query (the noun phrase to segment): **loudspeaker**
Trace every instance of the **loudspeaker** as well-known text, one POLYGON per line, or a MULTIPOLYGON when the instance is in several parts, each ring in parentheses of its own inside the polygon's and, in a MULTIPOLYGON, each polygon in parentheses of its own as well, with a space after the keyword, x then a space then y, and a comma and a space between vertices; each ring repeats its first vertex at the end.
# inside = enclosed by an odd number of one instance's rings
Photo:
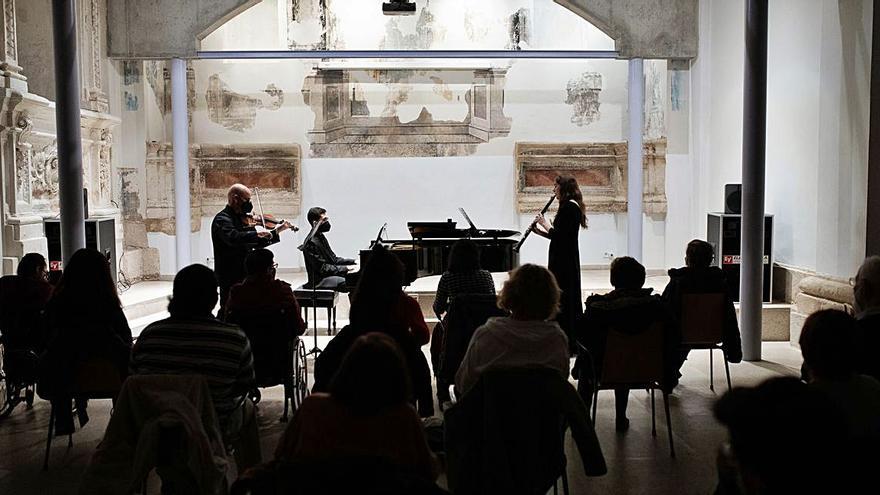
POLYGON ((741 184, 726 184, 724 193, 725 203, 725 214, 742 214, 741 203, 741 192, 742 188, 741 184))
MULTIPOLYGON (((115 283, 117 279, 117 269, 115 233, 115 222, 113 218, 94 218, 85 220, 85 243, 87 248, 94 249, 100 252, 107 258, 110 265, 111 274, 115 283)), ((48 246, 48 260, 50 268, 50 278, 58 277, 61 269, 61 243, 60 220, 56 218, 44 219, 44 230, 48 246)))
MULTIPOLYGON (((740 299, 740 281, 741 247, 742 237, 741 232, 742 220, 741 215, 709 213, 707 226, 708 242, 712 245, 715 254, 714 265, 720 267, 726 276, 730 295, 737 303, 740 299)), ((764 247, 762 300, 767 303, 771 302, 772 275, 773 215, 765 215, 764 230, 764 247)))

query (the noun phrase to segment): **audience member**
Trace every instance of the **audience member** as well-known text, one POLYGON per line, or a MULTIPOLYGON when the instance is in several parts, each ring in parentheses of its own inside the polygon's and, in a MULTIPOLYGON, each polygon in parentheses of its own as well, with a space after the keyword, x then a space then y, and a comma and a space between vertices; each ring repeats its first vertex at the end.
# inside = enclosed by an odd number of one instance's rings
POLYGON ((436 374, 439 367, 439 361, 442 348, 444 325, 442 321, 451 301, 458 295, 475 294, 495 295, 495 289, 494 282, 490 272, 481 269, 479 248, 476 243, 468 239, 463 239, 454 243, 450 252, 447 270, 441 275, 433 305, 433 311, 440 320, 433 330, 431 338, 431 357, 433 370, 436 374))
POLYGON ((172 297, 168 307, 170 317, 147 326, 139 337, 132 351, 131 370, 134 375, 167 374, 197 374, 205 377, 210 388, 214 405, 226 443, 235 447, 236 462, 240 472, 260 462, 261 458, 257 425, 253 404, 243 397, 256 385, 251 350, 247 337, 239 328, 215 319, 212 312, 218 301, 218 283, 213 271, 202 265, 195 264, 184 268, 175 276, 172 297))
POLYGON ((316 284, 315 289, 330 289, 345 292, 346 288, 345 274, 349 272, 351 266, 356 264, 355 260, 337 256, 331 247, 325 234, 331 230, 331 224, 325 208, 315 206, 309 209, 307 216, 309 224, 313 226, 320 222, 318 230, 308 243, 303 247, 303 251, 308 270, 308 279, 304 287, 311 288, 316 284))
POLYGON ((368 263, 362 269, 362 273, 353 295, 350 313, 350 324, 345 327, 331 340, 315 361, 314 392, 326 392, 346 353, 358 337, 370 332, 382 332, 392 337, 400 347, 404 355, 414 390, 414 397, 420 416, 425 417, 433 415, 433 401, 430 372, 427 361, 420 348, 427 340, 427 328, 417 302, 402 292, 404 268, 397 256, 381 246, 373 249, 368 263))
POLYGON ((719 458, 719 486, 715 493, 721 495, 737 495, 797 493, 854 493, 848 464, 851 458, 846 447, 846 431, 845 420, 824 395, 795 378, 780 377, 770 379, 754 388, 735 388, 723 396, 714 407, 715 416, 729 431, 729 445, 724 447, 719 458))
POLYGON ((41 339, 41 314, 49 300, 53 289, 48 280, 47 264, 45 259, 40 253, 29 253, 24 255, 18 265, 16 275, 10 275, 0 278, 0 333, 6 350, 15 349, 35 349, 41 339))
POLYGON ((559 308, 560 290, 553 275, 545 268, 531 264, 525 264, 512 271, 509 278, 504 284, 499 297, 498 305, 512 314, 508 317, 493 317, 475 331, 455 378, 456 390, 459 396, 466 394, 479 380, 481 374, 489 369, 534 367, 554 369, 565 379, 569 373, 569 356, 568 339, 554 318, 559 308))
MULTIPOLYGON (((636 335, 648 330, 656 323, 663 325, 664 339, 664 363, 666 367, 663 388, 669 392, 677 383, 676 376, 680 361, 677 347, 680 341, 662 299, 649 288, 643 288, 646 276, 645 267, 631 257, 620 257, 612 261, 610 269, 610 280, 614 290, 604 295, 592 295, 586 300, 584 316, 577 335, 580 343, 588 350, 590 354, 579 355, 575 364, 575 376, 578 380, 578 389, 587 406, 591 404, 596 377, 602 370, 607 334, 612 329, 631 335, 636 335)), ((618 431, 627 431, 629 424, 626 414, 629 392, 628 388, 615 389, 616 413, 616 427, 618 431)))
POLYGON ((226 307, 227 313, 227 320, 234 321, 236 312, 250 313, 260 311, 284 311, 285 316, 289 319, 291 332, 298 336, 303 334, 306 328, 301 315, 300 307, 294 295, 291 285, 284 281, 275 278, 277 265, 274 261, 273 252, 267 249, 257 249, 248 254, 245 262, 246 270, 246 277, 244 281, 232 287, 226 307))
POLYGON ((880 380, 880 360, 877 356, 878 349, 880 349, 880 256, 872 256, 865 259, 858 271, 856 276, 851 280, 853 287, 855 316, 857 320, 858 342, 859 354, 857 367, 858 371, 880 380))
MULTIPOLYGON (((733 300, 729 293, 726 277, 723 271, 717 266, 710 266, 714 256, 713 248, 708 242, 694 239, 687 246, 685 261, 686 267, 668 270, 670 280, 661 296, 677 322, 681 320, 683 294, 725 293, 723 332, 722 337, 722 349, 728 361, 732 363, 739 363, 742 359, 741 338, 733 300)), ((687 351, 682 356, 682 360, 686 359, 687 351)))
POLYGON ((870 376, 857 374, 855 358, 858 351, 856 341, 856 323, 853 317, 842 311, 828 309, 819 311, 809 316, 803 326, 799 341, 804 359, 804 367, 810 385, 827 395, 835 405, 839 407, 848 421, 851 439, 862 444, 873 443, 880 438, 880 383, 870 376))
POLYGON ((77 414, 81 427, 88 422, 86 399, 69 396, 78 364, 97 359, 107 360, 115 366, 121 378, 127 376, 132 337, 131 331, 123 311, 110 270, 110 264, 103 254, 93 249, 80 249, 74 253, 66 263, 63 274, 47 306, 45 313, 46 331, 40 363, 39 393, 52 401, 56 415, 55 431, 57 435, 67 435, 74 430, 72 412, 70 407, 71 399, 75 400, 77 414))
POLYGON ((409 401, 413 394, 403 354, 393 338, 385 334, 372 332, 355 339, 330 384, 329 393, 315 393, 306 398, 280 440, 275 453, 276 459, 288 461, 339 461, 357 458, 377 458, 430 480, 436 479, 438 472, 435 460, 429 449, 419 418, 409 401))

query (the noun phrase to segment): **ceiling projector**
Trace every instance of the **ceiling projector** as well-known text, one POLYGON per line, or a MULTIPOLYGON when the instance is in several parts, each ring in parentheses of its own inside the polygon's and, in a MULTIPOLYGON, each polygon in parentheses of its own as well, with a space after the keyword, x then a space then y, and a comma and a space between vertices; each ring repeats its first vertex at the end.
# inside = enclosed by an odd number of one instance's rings
POLYGON ((390 0, 392 1, 382 3, 382 10, 384 15, 411 15, 415 14, 416 6, 411 0, 390 0))

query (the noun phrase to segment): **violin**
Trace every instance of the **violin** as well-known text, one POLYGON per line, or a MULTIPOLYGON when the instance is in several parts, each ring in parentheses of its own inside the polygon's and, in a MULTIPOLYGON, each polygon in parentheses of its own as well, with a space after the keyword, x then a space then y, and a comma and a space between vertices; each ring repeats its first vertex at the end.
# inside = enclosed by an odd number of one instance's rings
POLYGON ((246 225, 252 227, 261 227, 267 231, 278 229, 279 232, 289 228, 295 233, 300 229, 288 221, 283 219, 277 219, 272 215, 264 213, 262 207, 258 188, 254 187, 254 194, 257 200, 257 205, 260 213, 256 214, 251 213, 243 215, 242 221, 246 225))

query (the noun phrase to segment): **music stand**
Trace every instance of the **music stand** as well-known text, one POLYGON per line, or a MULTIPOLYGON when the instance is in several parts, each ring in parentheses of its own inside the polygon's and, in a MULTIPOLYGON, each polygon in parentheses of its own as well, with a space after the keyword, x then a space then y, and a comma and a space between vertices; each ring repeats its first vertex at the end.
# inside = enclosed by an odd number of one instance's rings
MULTIPOLYGON (((312 296, 311 300, 313 313, 313 348, 306 353, 305 356, 313 355, 317 357, 322 351, 317 344, 318 325, 317 324, 317 289, 318 281, 316 275, 312 273, 307 259, 306 258, 305 248, 317 232, 324 219, 322 218, 315 222, 310 231, 307 235, 303 242, 297 249, 303 252, 306 268, 307 276, 312 282, 311 292, 312 296)), ((328 329, 330 324, 328 319, 328 329)))

